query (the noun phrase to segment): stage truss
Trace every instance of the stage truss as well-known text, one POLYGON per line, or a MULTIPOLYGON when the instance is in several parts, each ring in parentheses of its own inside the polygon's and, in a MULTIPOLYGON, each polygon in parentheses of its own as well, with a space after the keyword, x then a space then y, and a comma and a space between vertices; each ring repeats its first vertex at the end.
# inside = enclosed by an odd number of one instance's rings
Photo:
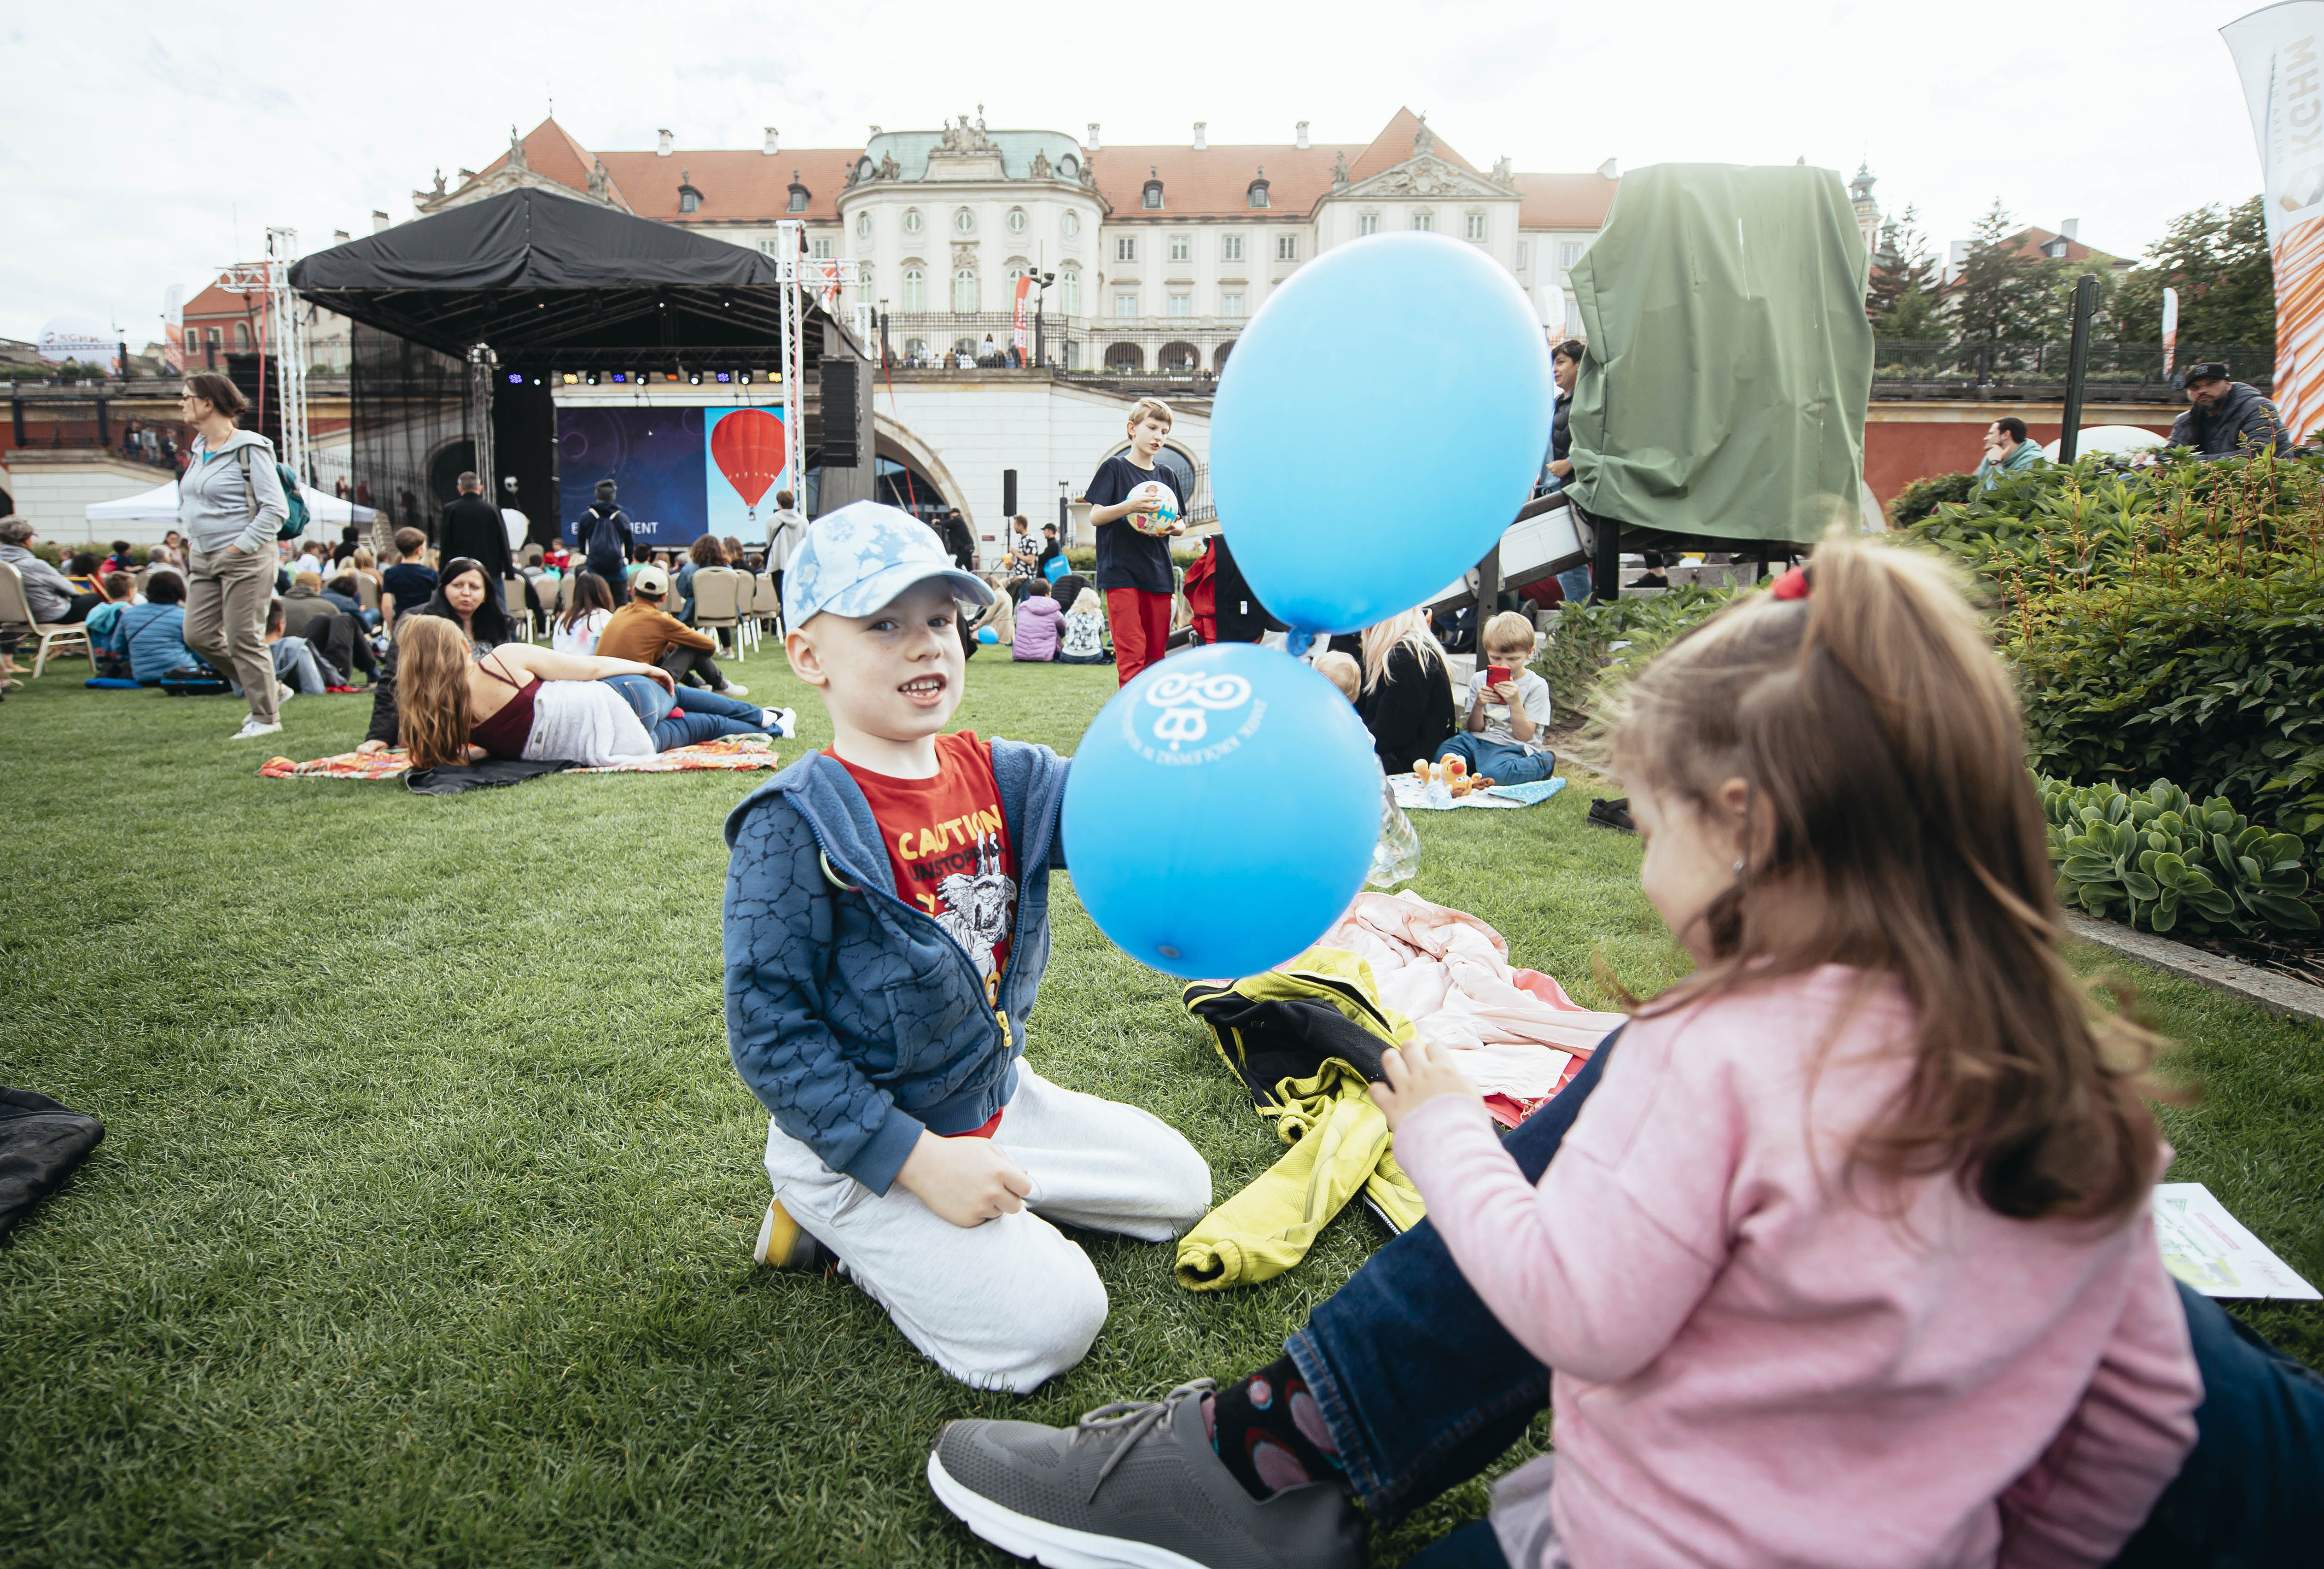
POLYGON ((852 325, 856 341, 869 355, 873 339, 873 311, 859 262, 852 258, 815 257, 807 254, 804 220, 779 219, 775 260, 781 289, 781 379, 783 418, 786 432, 783 485, 804 506, 804 326, 807 320, 806 295, 816 294, 826 314, 835 318, 843 290, 853 292, 852 325))
POLYGON ((266 259, 262 262, 235 263, 222 269, 217 286, 245 296, 263 294, 268 301, 268 340, 261 342, 261 378, 265 377, 264 360, 270 341, 279 380, 275 395, 282 445, 276 457, 310 485, 315 481, 310 466, 307 380, 308 342, 300 300, 290 280, 290 266, 297 258, 297 230, 270 226, 266 231, 266 259))

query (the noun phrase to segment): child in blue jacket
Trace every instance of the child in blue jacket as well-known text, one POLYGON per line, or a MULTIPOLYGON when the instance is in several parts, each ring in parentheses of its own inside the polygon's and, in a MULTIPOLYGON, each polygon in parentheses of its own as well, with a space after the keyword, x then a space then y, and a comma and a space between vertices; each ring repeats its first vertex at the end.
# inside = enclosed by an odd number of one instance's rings
POLYGON ((1056 828, 1067 764, 1046 747, 943 733, 964 689, 957 603, 991 604, 991 590, 952 563, 934 534, 907 513, 867 501, 816 519, 788 564, 782 588, 791 669, 822 691, 835 733, 828 752, 810 752, 741 803, 725 825, 732 857, 724 912, 728 1036, 736 1069, 771 1114, 766 1163, 775 1191, 757 1246, 761 1263, 809 1264, 827 1249, 926 1355, 968 1385, 1026 1392, 1082 1360, 1105 1318, 1108 1299, 1090 1261, 1049 1220, 1161 1242, 1185 1230, 1209 1207, 1209 1169, 1182 1136, 1142 1110, 1051 1085, 1024 1060, 1027 1024, 1048 953, 1047 872, 1063 864, 1056 828))

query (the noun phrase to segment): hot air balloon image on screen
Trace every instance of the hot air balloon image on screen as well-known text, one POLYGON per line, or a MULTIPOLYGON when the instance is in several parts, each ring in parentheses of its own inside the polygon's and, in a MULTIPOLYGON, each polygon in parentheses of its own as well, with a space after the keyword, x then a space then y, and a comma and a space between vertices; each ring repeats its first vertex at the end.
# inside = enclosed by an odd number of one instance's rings
MULTIPOLYGON (((745 506, 751 533, 761 533, 755 507, 784 473, 787 451, 786 431, 779 415, 762 408, 740 408, 713 411, 714 423, 708 439, 709 454, 720 475, 745 506)), ((714 485, 711 509, 714 533, 720 498, 714 485)))

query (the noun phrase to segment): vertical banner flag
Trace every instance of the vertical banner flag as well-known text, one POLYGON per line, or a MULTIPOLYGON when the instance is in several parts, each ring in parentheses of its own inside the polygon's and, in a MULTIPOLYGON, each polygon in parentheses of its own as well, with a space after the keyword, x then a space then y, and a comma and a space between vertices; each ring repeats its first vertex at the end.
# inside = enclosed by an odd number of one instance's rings
POLYGON ((2220 29, 2244 84, 2263 169, 2264 212, 2273 260, 2277 328, 2273 400, 2295 442, 2324 424, 2324 0, 2289 0, 2252 13, 2220 29))
POLYGON ((2179 300, 2175 288, 2167 287, 2163 291, 2162 310, 2162 339, 2163 349, 2163 374, 2166 381, 2172 375, 2175 360, 2175 341, 2178 321, 2179 300))
POLYGON ((1030 274, 1022 274, 1017 279, 1014 300, 1013 341, 1022 361, 1029 359, 1029 345, 1028 321, 1028 299, 1032 284, 1030 274))
POLYGON ((166 292, 163 305, 164 343, 163 357, 167 372, 172 375, 183 374, 185 368, 183 312, 182 308, 183 290, 181 285, 172 284, 166 292))

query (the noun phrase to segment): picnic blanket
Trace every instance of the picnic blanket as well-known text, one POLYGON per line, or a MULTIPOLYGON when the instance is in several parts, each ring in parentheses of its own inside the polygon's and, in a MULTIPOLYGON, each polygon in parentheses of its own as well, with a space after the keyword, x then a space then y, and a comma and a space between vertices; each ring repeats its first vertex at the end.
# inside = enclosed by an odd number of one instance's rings
MULTIPOLYGON (((662 752, 650 759, 597 767, 574 767, 563 771, 669 773, 684 771, 771 770, 780 766, 770 736, 745 734, 728 736, 662 752)), ((411 766, 400 748, 372 755, 351 752, 301 762, 280 756, 267 760, 258 771, 262 778, 277 779, 394 780, 402 777, 411 766)))
POLYGON ((1440 810, 1463 808, 1509 808, 1529 806, 1548 799, 1564 788, 1568 781, 1560 777, 1522 784, 1492 786, 1455 798, 1443 783, 1425 782, 1410 772, 1401 771, 1388 775, 1397 807, 1406 810, 1440 810))

